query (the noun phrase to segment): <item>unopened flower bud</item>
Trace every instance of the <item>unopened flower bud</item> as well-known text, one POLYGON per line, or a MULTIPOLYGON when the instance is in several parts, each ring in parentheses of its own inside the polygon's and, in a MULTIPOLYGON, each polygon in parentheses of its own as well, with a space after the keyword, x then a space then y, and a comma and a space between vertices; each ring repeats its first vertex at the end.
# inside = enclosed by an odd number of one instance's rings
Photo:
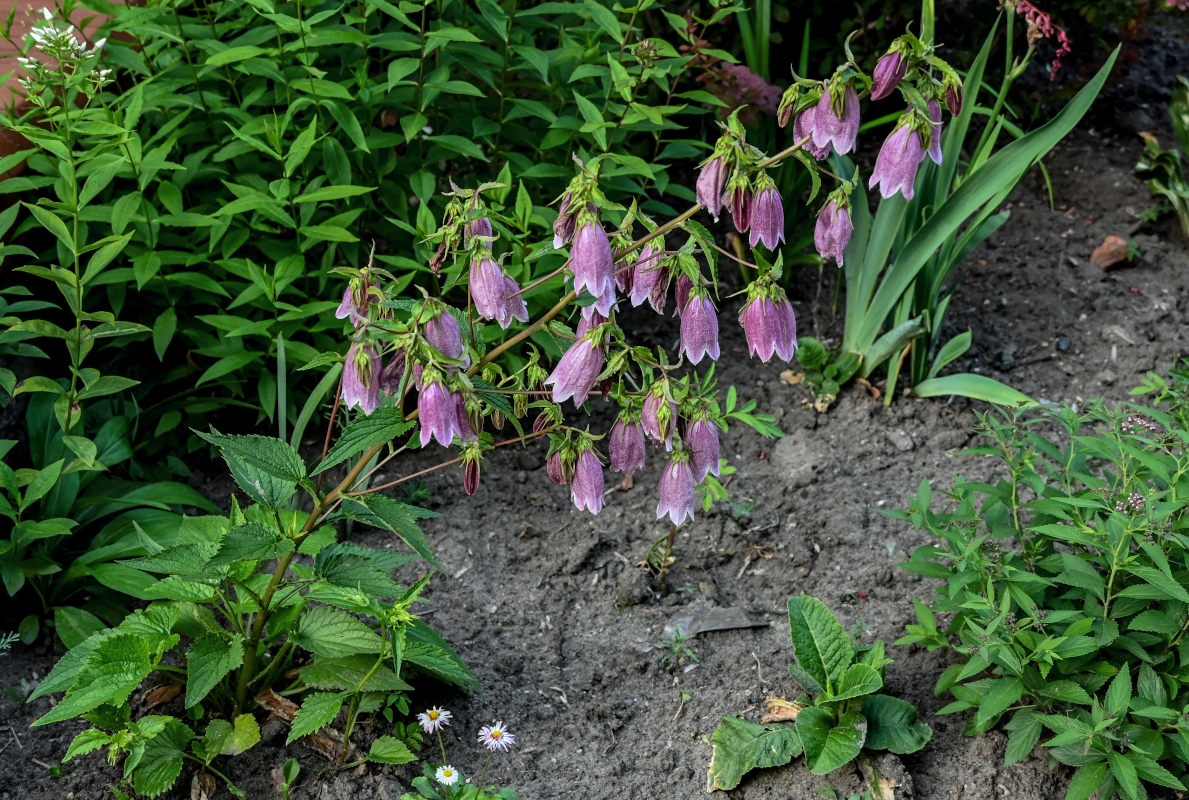
POLYGON ((871 100, 879 100, 885 98, 895 89, 906 74, 908 63, 903 53, 898 50, 893 50, 885 54, 877 63, 872 76, 871 100))

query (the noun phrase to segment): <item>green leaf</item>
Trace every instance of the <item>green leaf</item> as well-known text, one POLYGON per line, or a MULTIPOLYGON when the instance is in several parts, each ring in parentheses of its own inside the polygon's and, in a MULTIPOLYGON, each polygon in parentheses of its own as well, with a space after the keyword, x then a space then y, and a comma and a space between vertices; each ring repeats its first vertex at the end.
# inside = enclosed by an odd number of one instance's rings
POLYGON ((1125 756, 1135 768, 1138 775, 1142 779, 1155 784, 1180 791, 1186 790, 1185 784, 1174 775, 1170 771, 1153 760, 1136 751, 1131 751, 1125 756))
POLYGON ((297 196, 294 200, 294 204, 312 203, 343 199, 368 193, 374 191, 376 187, 345 185, 334 185, 321 187, 297 196))
POLYGON ((1107 757, 1111 772, 1124 796, 1129 800, 1137 800, 1139 789, 1139 782, 1137 772, 1133 763, 1123 755, 1112 749, 1107 752, 1107 757))
POLYGON ((802 744, 795 727, 788 725, 759 725, 731 717, 724 717, 711 739, 713 752, 708 774, 707 791, 713 791, 717 789, 728 791, 735 788, 747 772, 753 769, 783 766, 802 753, 802 744))
POLYGON ((404 592, 403 588, 390 578, 389 574, 395 569, 417 559, 415 555, 380 551, 348 543, 335 543, 321 549, 315 558, 315 574, 334 586, 354 588, 374 597, 398 597, 404 592))
POLYGON ((788 605, 791 636, 797 661, 800 667, 827 692, 831 691, 853 660, 854 652, 850 639, 837 620, 821 600, 810 596, 802 595, 789 598, 788 605))
POLYGON ((832 702, 871 694, 883 687, 883 679, 877 670, 866 664, 857 663, 851 665, 843 675, 836 692, 827 698, 832 702))
POLYGON ((373 446, 392 441, 406 432, 412 427, 414 423, 404 421, 401 409, 395 406, 384 406, 377 409, 370 415, 357 417, 349 423, 339 436, 334 446, 327 454, 326 458, 315 467, 312 474, 318 474, 373 446))
POLYGON ((1013 704, 1019 700, 1023 693, 1023 683, 1017 678, 1002 678, 993 681, 989 686, 982 691, 979 700, 979 706, 974 718, 974 723, 980 730, 984 730, 991 722, 1013 704))
POLYGON ((344 103, 332 100, 325 105, 341 130, 347 134, 355 148, 365 153, 371 152, 366 140, 363 130, 354 112, 344 103))
POLYGON ((1071 780, 1064 800, 1086 800, 1102 786, 1107 774, 1107 764, 1100 761, 1080 767, 1071 780))
POLYGON ((409 763, 417 760, 417 756, 411 752, 404 742, 391 736, 380 736, 373 741, 368 754, 367 759, 372 762, 390 764, 400 764, 409 763))
POLYGON ((108 627, 93 614, 83 609, 70 606, 61 606, 54 609, 54 617, 55 629, 64 646, 68 649, 76 647, 93 634, 108 627))
POLYGON ((225 458, 228 454, 233 455, 266 474, 285 481, 300 482, 306 478, 306 470, 304 462, 296 449, 279 439, 257 435, 223 435, 214 430, 210 433, 194 432, 201 438, 220 449, 225 458))
POLYGON ((260 741, 261 735, 259 725, 251 714, 241 714, 235 718, 234 725, 226 720, 216 719, 210 722, 200 743, 196 743, 194 749, 208 764, 219 755, 239 755, 252 747, 260 741))
POLYGON ((27 203, 22 203, 33 215, 39 224, 62 242, 68 252, 74 253, 75 249, 74 240, 64 221, 50 210, 38 205, 27 203))
POLYGON ((814 774, 824 775, 854 760, 859 754, 866 738, 867 722, 859 712, 850 712, 840 716, 836 726, 832 714, 824 709, 816 707, 807 707, 797 715, 796 728, 804 747, 807 765, 814 774))
POLYGON ((411 691, 413 687, 400 678, 386 665, 376 666, 377 656, 360 654, 338 658, 317 658, 313 664, 302 668, 300 674, 301 681, 312 689, 351 691, 380 691, 384 692, 411 691), (367 675, 366 682, 359 686, 367 675))
POLYGON ((416 523, 410 507, 393 499, 377 493, 373 493, 344 499, 342 509, 347 515, 357 520, 394 533, 413 549, 420 556, 439 570, 443 569, 430 550, 426 536, 416 523))
POLYGON ((177 329, 177 316, 175 308, 171 306, 161 312, 154 323, 152 330, 152 338, 155 352, 159 360, 163 360, 165 352, 177 329))
POLYGON ((930 740, 932 733, 930 726, 917 722, 918 711, 911 703, 888 695, 878 694, 867 697, 861 710, 868 723, 867 735, 864 747, 876 750, 885 750, 902 755, 918 751, 930 740))
POLYGON ((105 703, 121 705, 149 674, 152 668, 149 645, 143 637, 130 633, 121 633, 101 641, 91 651, 72 685, 60 703, 32 724, 36 726, 76 717, 105 703))
POLYGON ((912 388, 913 394, 922 398, 955 395, 1007 406, 1024 405, 1035 405, 1035 401, 1017 390, 986 376, 968 373, 961 373, 923 380, 912 388))
POLYGON ((96 728, 92 728, 83 731, 75 737, 62 759, 63 764, 76 757, 93 751, 110 743, 112 736, 96 728))
POLYGON ((193 642, 186 655, 187 669, 187 680, 185 706, 188 710, 203 700, 218 684, 227 675, 242 664, 244 655, 243 638, 240 634, 233 634, 229 642, 222 636, 212 633, 204 633, 193 642))
POLYGON ((213 54, 206 59, 205 64, 211 67, 223 66, 263 55, 269 52, 259 47, 250 45, 228 47, 213 54))
POLYGON ((1029 756, 1035 747, 1043 731, 1044 727, 1032 709, 1022 709, 1016 713, 1006 727, 1010 733, 1005 754, 1005 765, 1009 766, 1023 760, 1029 756))
POLYGON ((186 745, 193 737, 193 731, 186 725, 175 719, 169 718, 161 732, 145 743, 143 754, 134 772, 133 785, 138 794, 150 797, 155 797, 163 793, 173 786, 180 774, 184 762, 186 745))
POLYGON ((302 737, 319 730, 332 723, 338 714, 347 695, 346 693, 329 693, 315 692, 306 697, 301 707, 296 714, 286 742, 287 745, 302 737))
POLYGON ((292 552, 294 547, 293 541, 255 522, 248 522, 230 529, 219 543, 217 551, 205 565, 206 570, 213 569, 239 562, 268 560, 285 556, 292 552))
POLYGON ((613 12, 597 0, 584 0, 584 6, 587 13, 611 38, 617 44, 621 43, 621 33, 618 20, 613 12))
POLYGON ((315 606, 306 609, 299 620, 296 630, 291 638, 295 644, 316 655, 333 658, 355 655, 361 653, 379 653, 382 643, 379 637, 366 625, 347 613, 325 606, 315 606))
POLYGON ((1130 664, 1125 662, 1119 672, 1112 681, 1106 693, 1103 703, 1104 708, 1107 712, 1116 716, 1121 716, 1126 712, 1132 696, 1132 681, 1130 673, 1130 664))

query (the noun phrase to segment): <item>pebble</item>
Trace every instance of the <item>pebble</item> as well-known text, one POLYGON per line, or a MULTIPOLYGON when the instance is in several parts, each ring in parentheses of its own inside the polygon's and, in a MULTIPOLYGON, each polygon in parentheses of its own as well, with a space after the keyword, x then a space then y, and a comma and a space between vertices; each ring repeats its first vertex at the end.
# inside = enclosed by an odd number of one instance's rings
POLYGON ((1057 349, 1062 352, 1069 350, 1071 343, 1071 338, 1066 336, 1059 339, 1057 343, 1057 349))

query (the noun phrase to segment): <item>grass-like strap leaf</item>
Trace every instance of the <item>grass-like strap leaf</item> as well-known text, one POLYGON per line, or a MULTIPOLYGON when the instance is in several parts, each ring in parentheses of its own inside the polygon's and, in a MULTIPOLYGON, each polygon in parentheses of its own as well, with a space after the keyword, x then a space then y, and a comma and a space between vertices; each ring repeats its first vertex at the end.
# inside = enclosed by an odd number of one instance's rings
POLYGON ((301 707, 296 714, 286 742, 287 745, 302 737, 315 732, 331 724, 337 716, 346 697, 346 693, 333 693, 315 692, 306 697, 301 707))
POLYGON ((64 720, 80 715, 105 703, 121 705, 152 670, 151 652, 148 644, 142 637, 129 633, 121 633, 101 640, 90 653, 66 695, 60 703, 32 724, 36 726, 64 720))
POLYGON ((373 741, 366 759, 375 763, 400 764, 409 763, 416 760, 416 755, 412 753, 404 742, 391 736, 381 736, 373 741))
POLYGON ((816 707, 802 709, 796 720, 796 729, 801 738, 805 753, 807 765, 814 774, 824 775, 854 760, 859 754, 864 744, 868 725, 866 719, 858 712, 851 712, 841 715, 835 725, 833 715, 824 709, 816 707))
POLYGON ((833 615, 821 600, 810 596, 803 595, 790 598, 788 604, 791 637, 797 661, 800 667, 828 693, 833 689, 854 658, 853 647, 849 637, 833 615))
POLYGON ((205 633, 194 640, 186 655, 187 669, 187 680, 185 706, 188 710, 204 699, 227 674, 241 665, 244 657, 243 640, 241 635, 235 633, 229 641, 213 633, 205 633))
POLYGON ((398 501, 380 494, 374 493, 346 498, 342 506, 344 513, 357 520, 394 533, 404 541, 420 556, 439 570, 443 569, 430 550, 426 536, 416 523, 412 508, 398 501))
POLYGON ((324 459, 313 469, 313 474, 320 473, 375 445, 391 441, 402 435, 412 427, 412 423, 404 421, 401 411, 397 406, 384 406, 377 409, 370 415, 357 417, 349 423, 338 438, 337 442, 324 459))
POLYGON ((1001 405, 1010 406, 1021 404, 1034 405, 1034 401, 1023 393, 989 377, 970 373, 959 373, 925 380, 913 387, 913 393, 917 396, 923 398, 952 395, 961 396, 1001 405))
POLYGON ((902 755, 918 751, 930 740, 932 733, 931 726, 917 722, 918 712, 914 705, 906 701, 887 695, 877 694, 867 697, 861 710, 868 723, 867 735, 864 746, 870 749, 885 750, 902 755))
POLYGON ((134 772, 133 785, 138 795, 155 797, 163 793, 173 786, 179 776, 184 762, 186 746, 194 735, 192 730, 182 722, 171 718, 166 722, 162 731, 145 743, 143 754, 134 772))
POLYGON ((382 643, 380 638, 366 625, 347 613, 327 606, 315 606, 306 609, 298 622, 297 629, 291 638, 294 643, 315 655, 334 658, 364 653, 379 653, 382 643))
POLYGON ((225 457, 230 454, 266 474, 285 481, 299 482, 306 477, 305 463, 295 448, 276 438, 257 435, 224 435, 212 430, 212 433, 194 432, 199 436, 219 449, 225 457))
POLYGON ((783 766, 803 752, 802 742, 795 727, 788 725, 760 725, 732 717, 724 717, 711 739, 713 753, 707 780, 707 791, 719 789, 727 791, 735 788, 747 772, 753 769, 783 766))

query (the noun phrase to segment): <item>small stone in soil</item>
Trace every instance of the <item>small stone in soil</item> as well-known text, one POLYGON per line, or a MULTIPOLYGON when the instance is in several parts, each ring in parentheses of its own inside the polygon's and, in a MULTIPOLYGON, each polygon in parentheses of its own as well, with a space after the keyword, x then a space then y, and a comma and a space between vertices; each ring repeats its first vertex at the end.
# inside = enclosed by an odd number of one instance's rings
POLYGON ((1067 351, 1071 345, 1071 341, 1070 337, 1061 337, 1057 343, 1057 349, 1062 352, 1067 351))

